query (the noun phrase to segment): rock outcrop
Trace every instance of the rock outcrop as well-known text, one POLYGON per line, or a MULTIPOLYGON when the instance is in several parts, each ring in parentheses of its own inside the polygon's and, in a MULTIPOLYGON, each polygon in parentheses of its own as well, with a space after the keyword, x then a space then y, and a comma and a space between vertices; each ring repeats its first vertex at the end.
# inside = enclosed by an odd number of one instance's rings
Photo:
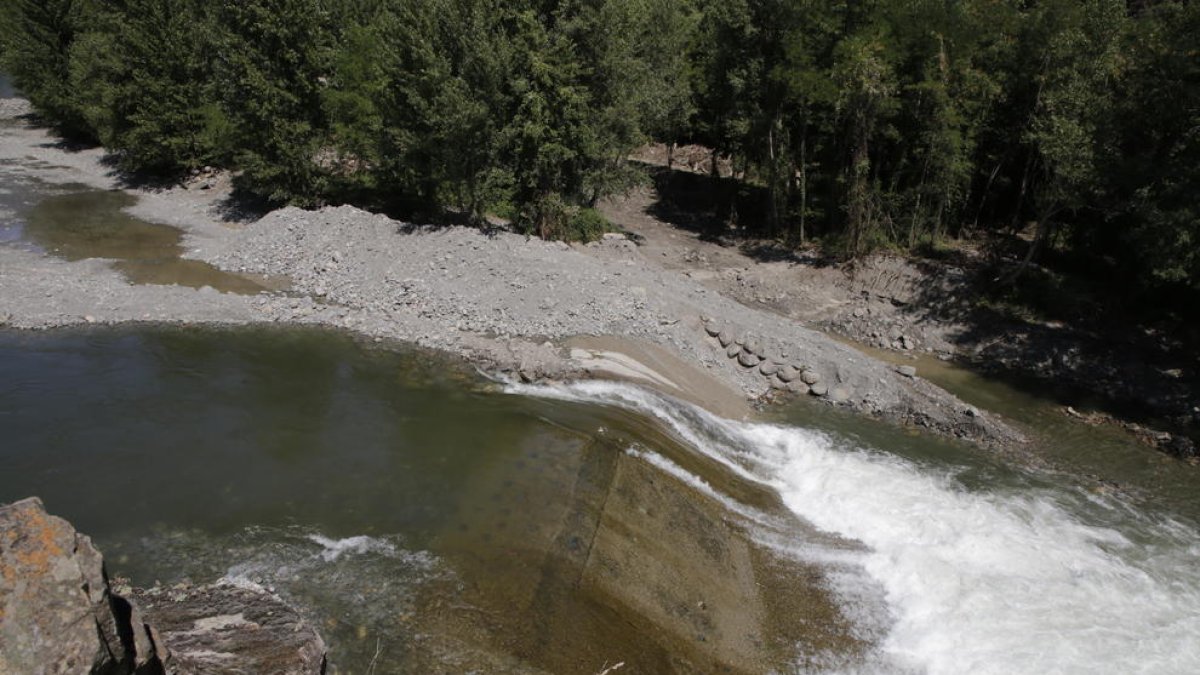
POLYGON ((0 507, 0 673, 106 675, 190 675, 202 673, 276 673, 282 675, 317 675, 325 671, 325 646, 320 636, 296 611, 266 590, 229 585, 169 588, 118 594, 110 586, 100 552, 65 520, 48 514, 39 498, 31 498, 0 507))
POLYGON ((78 533, 67 521, 47 514, 40 499, 33 498, 0 507, 0 672, 34 675, 56 673, 162 673, 162 663, 151 632, 146 626, 136 608, 110 592, 101 555, 87 536, 78 533))

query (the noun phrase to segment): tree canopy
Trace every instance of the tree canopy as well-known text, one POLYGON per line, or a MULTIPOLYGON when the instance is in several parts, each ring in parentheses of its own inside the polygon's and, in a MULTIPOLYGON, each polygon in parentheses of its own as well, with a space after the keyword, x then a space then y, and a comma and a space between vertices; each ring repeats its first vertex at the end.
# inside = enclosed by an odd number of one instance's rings
POLYGON ((760 216, 740 223, 797 245, 814 237, 845 258, 881 247, 915 248, 974 231, 1035 230, 1030 261, 1052 243, 1086 253, 1149 289, 1200 289, 1200 7, 1183 0, 959 0, 9 0, 0 11, 4 67, 46 122, 69 135, 106 144, 127 169, 171 174, 211 165, 236 170, 239 188, 275 203, 350 202, 423 213, 454 212, 476 221, 495 213, 542 237, 593 237, 603 225, 592 210, 598 200, 626 189, 640 180, 629 153, 648 141, 705 145, 735 168, 732 180, 758 194, 760 216))

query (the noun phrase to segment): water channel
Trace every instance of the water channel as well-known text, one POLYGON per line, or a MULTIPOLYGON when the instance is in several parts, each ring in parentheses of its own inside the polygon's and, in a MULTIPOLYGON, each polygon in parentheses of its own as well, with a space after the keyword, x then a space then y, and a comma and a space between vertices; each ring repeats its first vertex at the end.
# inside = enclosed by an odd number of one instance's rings
POLYGON ((729 634, 737 626, 754 627, 764 670, 906 672, 1042 672, 1070 663, 1063 672, 1188 672, 1200 658, 1200 539, 1189 517, 1127 504, 1053 476, 1010 467, 979 451, 809 409, 784 413, 805 425, 728 422, 633 386, 599 383, 549 387, 497 386, 459 365, 420 352, 371 350, 342 335, 318 331, 139 328, 0 335, 0 421, 6 433, 0 456, 0 501, 35 494, 98 541, 112 572, 142 585, 226 578, 271 587, 306 610, 329 636, 335 672, 360 672, 381 651, 385 672, 428 672, 432 664, 598 673, 604 663, 629 662, 640 672, 670 671, 679 654, 715 663, 742 648, 729 634), (698 600, 710 616, 688 639, 719 644, 718 652, 681 644, 676 629, 653 622, 655 592, 698 600), (751 573, 786 605, 764 608, 757 628, 736 605, 762 601, 705 575, 705 568, 751 573), (696 544, 713 556, 698 566, 674 559, 670 548, 696 544), (669 570, 679 587, 660 587, 659 569, 669 570), (645 530, 663 512, 669 527, 645 530), (586 544, 587 560, 571 557, 586 544))

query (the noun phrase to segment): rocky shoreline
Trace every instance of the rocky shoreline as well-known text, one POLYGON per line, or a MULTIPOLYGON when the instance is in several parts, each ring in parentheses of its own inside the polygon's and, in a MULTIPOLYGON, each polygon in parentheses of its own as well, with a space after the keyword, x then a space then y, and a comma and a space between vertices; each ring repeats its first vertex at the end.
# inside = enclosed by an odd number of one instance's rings
POLYGON ((77 532, 66 520, 48 514, 39 498, 30 498, 0 507, 0 673, 102 673, 106 675, 195 675, 214 672, 267 672, 291 675, 318 675, 325 672, 325 644, 319 634, 293 609, 264 589, 223 583, 142 590, 113 588, 101 555, 87 536, 77 532))
MULTIPOLYGON (((817 373, 825 386, 814 388, 822 401, 876 417, 999 448, 1018 447, 1022 436, 1001 422, 933 386, 773 312, 743 304, 649 258, 634 241, 618 235, 583 247, 461 227, 426 228, 345 206, 308 211, 287 207, 248 223, 228 219, 229 185, 220 177, 205 176, 187 185, 155 190, 129 189, 140 201, 128 210, 134 216, 182 229, 186 256, 232 271, 290 278, 291 291, 248 296, 217 293, 214 289, 130 284, 104 260, 65 261, 16 247, 0 247, 0 325, 23 329, 149 321, 190 324, 237 325, 272 323, 325 326, 352 331, 369 339, 416 344, 462 356, 487 370, 526 380, 610 376, 573 357, 566 343, 578 336, 604 336, 669 350, 686 364, 748 400, 780 395, 758 363, 746 367, 704 329, 706 318, 720 322, 742 338, 769 346, 771 359, 817 373)), ((120 190, 122 178, 107 168, 102 150, 69 151, 22 117, 0 123, 0 175, 120 190)), ((705 398, 667 387, 666 392, 703 403, 705 398)))

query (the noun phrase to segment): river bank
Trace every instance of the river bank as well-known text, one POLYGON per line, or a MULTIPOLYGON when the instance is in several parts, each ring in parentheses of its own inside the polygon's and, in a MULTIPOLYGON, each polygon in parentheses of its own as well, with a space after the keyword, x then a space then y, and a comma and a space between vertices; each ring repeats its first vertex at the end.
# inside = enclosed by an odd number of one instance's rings
POLYGON ((102 149, 70 150, 22 117, 10 115, 0 123, 0 173, 11 186, 30 181, 103 190, 124 189, 139 199, 126 213, 182 230, 182 256, 232 272, 287 277, 290 292, 240 295, 204 288, 132 284, 103 259, 65 260, 17 246, 0 247, 0 319, 12 328, 37 329, 90 323, 155 322, 218 324, 294 323, 342 328, 378 341, 394 340, 449 352, 516 380, 563 379, 615 374, 596 350, 570 349, 569 340, 583 336, 606 336, 666 350, 726 390, 715 396, 670 385, 691 375, 652 377, 622 374, 728 414, 730 397, 757 400, 772 392, 774 380, 755 360, 754 367, 741 366, 721 340, 705 331, 710 318, 740 342, 756 343, 763 356, 813 372, 826 386, 813 388, 823 401, 884 419, 999 448, 1019 448, 1021 436, 1000 421, 933 386, 777 314, 743 304, 653 260, 628 238, 611 238, 585 246, 548 242, 503 232, 487 233, 463 227, 425 228, 347 207, 308 211, 285 208, 251 222, 232 208, 227 178, 208 175, 181 187, 134 189, 107 162, 102 149))

